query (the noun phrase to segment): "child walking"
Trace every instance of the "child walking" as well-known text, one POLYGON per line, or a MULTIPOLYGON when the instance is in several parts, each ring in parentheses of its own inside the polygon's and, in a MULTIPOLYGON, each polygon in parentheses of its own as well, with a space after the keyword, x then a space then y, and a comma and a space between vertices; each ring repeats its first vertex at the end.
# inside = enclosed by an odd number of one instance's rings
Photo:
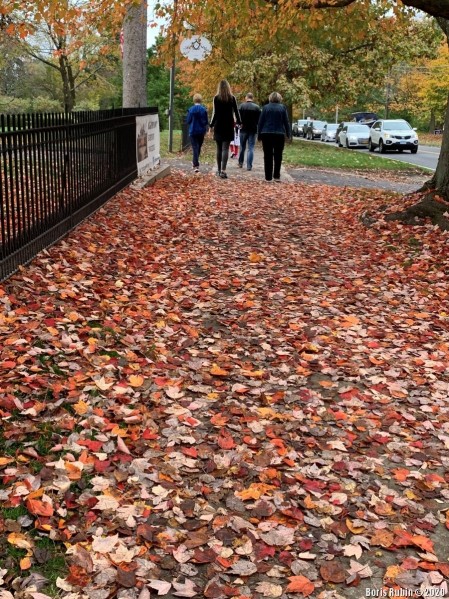
POLYGON ((188 111, 187 118, 187 122, 189 125, 189 135, 191 143, 193 157, 192 158, 192 164, 195 173, 198 173, 200 164, 199 161, 201 150, 208 127, 208 117, 207 110, 202 103, 202 99, 201 95, 196 93, 193 97, 194 104, 188 111))

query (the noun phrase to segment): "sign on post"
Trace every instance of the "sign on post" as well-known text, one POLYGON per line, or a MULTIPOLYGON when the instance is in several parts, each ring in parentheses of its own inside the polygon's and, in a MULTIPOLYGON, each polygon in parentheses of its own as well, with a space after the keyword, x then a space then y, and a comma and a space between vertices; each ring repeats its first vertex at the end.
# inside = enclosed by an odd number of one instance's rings
POLYGON ((138 177, 160 165, 160 141, 159 118, 157 114, 151 115, 136 116, 136 143, 137 163, 138 177))

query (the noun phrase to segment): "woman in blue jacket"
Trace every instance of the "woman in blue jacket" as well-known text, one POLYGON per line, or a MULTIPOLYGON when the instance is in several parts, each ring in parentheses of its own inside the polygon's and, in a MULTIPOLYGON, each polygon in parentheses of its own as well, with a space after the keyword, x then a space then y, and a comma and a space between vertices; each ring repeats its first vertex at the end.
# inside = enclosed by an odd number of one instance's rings
POLYGON ((200 94, 195 94, 193 97, 194 104, 188 111, 187 118, 187 122, 189 125, 189 134, 193 156, 192 162, 195 174, 199 172, 199 159, 201 150, 208 127, 208 118, 207 109, 202 104, 202 98, 200 94))
POLYGON ((258 137, 262 142, 264 157, 265 180, 269 182, 273 180, 280 183, 280 173, 284 146, 286 137, 290 137, 290 125, 286 107, 282 103, 282 97, 278 92, 273 92, 269 97, 269 103, 263 107, 259 120, 258 127, 258 137))

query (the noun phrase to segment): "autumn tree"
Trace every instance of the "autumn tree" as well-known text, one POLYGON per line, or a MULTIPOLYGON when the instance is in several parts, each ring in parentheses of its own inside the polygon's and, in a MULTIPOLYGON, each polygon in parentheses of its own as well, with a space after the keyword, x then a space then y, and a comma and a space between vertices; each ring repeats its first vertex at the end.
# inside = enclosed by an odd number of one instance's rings
MULTIPOLYGON (((419 202, 405 211, 392 215, 392 218, 397 218, 411 224, 418 223, 420 219, 429 217, 443 228, 449 229, 449 219, 444 216, 447 212, 447 204, 438 201, 442 197, 449 202, 449 97, 446 103, 444 130, 441 150, 436 170, 433 176, 422 188, 423 196, 419 202)), ((339 8, 353 7, 363 12, 367 12, 370 2, 363 0, 288 0, 282 3, 277 0, 265 0, 277 10, 297 11, 307 10, 314 12, 327 9, 331 12, 339 8)), ((435 17, 449 44, 449 0, 400 0, 389 3, 398 14, 402 7, 419 10, 430 16, 435 17)))
MULTIPOLYGON (((64 106, 67 111, 71 111, 75 106, 77 92, 80 87, 93 83, 104 68, 118 56, 117 44, 98 12, 102 1, 87 2, 87 0, 65 0, 61 2, 40 1, 29 2, 25 1, 11 3, 7 24, 4 28, 4 33, 8 34, 11 40, 22 53, 39 61, 58 74, 64 106)), ((5 5, 5 1, 1 10, 6 10, 5 5)))

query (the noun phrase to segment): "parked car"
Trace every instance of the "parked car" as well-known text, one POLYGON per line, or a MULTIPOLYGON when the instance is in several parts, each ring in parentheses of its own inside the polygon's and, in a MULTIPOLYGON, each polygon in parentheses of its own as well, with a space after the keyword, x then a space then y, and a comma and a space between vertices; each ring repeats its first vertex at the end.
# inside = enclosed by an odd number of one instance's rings
POLYGON ((293 136, 299 137, 303 136, 303 130, 304 126, 308 121, 308 119, 298 119, 292 126, 292 132, 293 136))
POLYGON ((378 116, 376 113, 370 112, 356 112, 351 114, 351 117, 354 122, 358 122, 358 123, 367 125, 370 127, 378 120, 378 116))
POLYGON ((370 151, 374 151, 377 146, 380 153, 384 153, 388 150, 396 150, 399 152, 406 150, 410 150, 412 154, 417 153, 419 144, 417 133, 405 119, 382 119, 375 122, 370 130, 370 136, 369 147, 370 151))
POLYGON ((336 133, 338 125, 339 124, 327 123, 323 127, 321 135, 321 141, 328 142, 334 142, 336 138, 336 133))
POLYGON ((339 123, 336 131, 336 135, 335 140, 338 145, 339 143, 339 135, 344 126, 351 124, 353 124, 352 122, 348 121, 344 121, 339 123))
POLYGON ((339 146, 346 146, 347 148, 356 147, 363 147, 368 148, 369 144, 369 138, 370 128, 366 125, 355 123, 351 123, 347 125, 345 125, 339 134, 339 146))
POLYGON ((304 126, 304 138, 311 140, 313 139, 317 139, 321 137, 322 129, 326 123, 324 121, 320 121, 316 120, 317 121, 308 121, 304 126))

